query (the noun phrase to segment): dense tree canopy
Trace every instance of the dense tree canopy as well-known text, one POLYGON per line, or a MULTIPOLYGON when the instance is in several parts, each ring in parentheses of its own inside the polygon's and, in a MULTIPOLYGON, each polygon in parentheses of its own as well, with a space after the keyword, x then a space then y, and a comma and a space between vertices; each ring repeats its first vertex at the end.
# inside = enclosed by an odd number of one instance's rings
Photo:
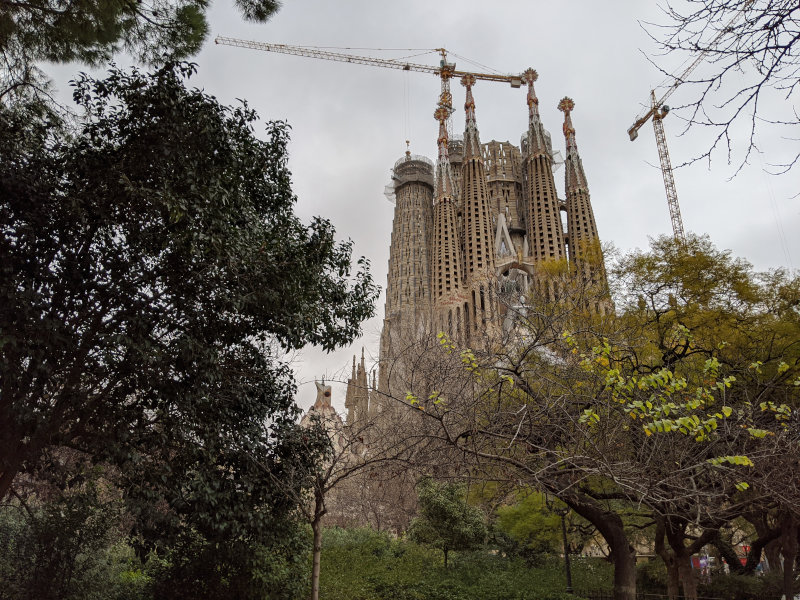
MULTIPOLYGON (((152 65, 192 56, 199 50, 208 32, 205 14, 209 4, 208 0, 106 0, 99 2, 88 0, 0 0, 0 65, 3 75, 0 81, 0 97, 21 85, 42 83, 35 65, 41 61, 62 62, 77 61, 92 65, 99 65, 109 60, 116 52, 126 51, 142 62, 152 65)), ((277 0, 234 0, 244 18, 254 21, 266 21, 281 5, 277 0)))
POLYGON ((229 108, 183 82, 193 72, 190 65, 170 65, 151 75, 115 69, 102 81, 83 76, 76 82, 74 98, 85 111, 85 120, 73 130, 50 112, 20 106, 0 112, 0 215, 2 270, 0 281, 0 366, 3 375, 0 402, 0 497, 7 495, 19 473, 32 471, 67 448, 118 467, 113 475, 152 522, 183 514, 203 535, 254 535, 296 504, 270 481, 278 478, 304 485, 294 474, 308 471, 326 444, 309 442, 314 432, 297 428, 292 374, 281 353, 313 342, 329 350, 354 339, 364 318, 372 313, 375 290, 365 264, 351 275, 351 244, 335 242, 332 225, 320 218, 305 226, 295 217, 286 155, 287 125, 268 122, 266 141, 253 135, 257 117, 248 107, 229 108), (161 511, 145 508, 161 502, 161 511))
POLYGON ((603 535, 615 565, 615 599, 626 600, 635 597, 635 555, 627 525, 633 517, 644 527, 659 519, 679 564, 688 565, 687 556, 715 538, 722 526, 755 507, 781 506, 794 511, 800 497, 796 466, 800 375, 800 279, 785 272, 755 273, 749 264, 715 248, 707 238, 691 236, 684 243, 660 237, 649 251, 630 253, 610 273, 614 282, 616 311, 600 315, 589 308, 597 305, 585 281, 557 263, 538 275, 561 290, 558 303, 532 295, 516 316, 518 327, 501 341, 489 340, 483 350, 461 348, 441 333, 439 343, 414 347, 414 364, 431 368, 416 374, 406 399, 425 415, 439 440, 457 446, 487 476, 529 485, 557 496, 603 535))
POLYGON ((443 551, 445 568, 448 563, 448 555, 450 551, 468 550, 478 547, 485 541, 486 529, 482 512, 478 509, 467 504, 464 486, 452 483, 438 483, 429 477, 425 477, 418 484, 419 516, 413 520, 409 529, 409 538, 415 541, 431 545, 443 551))

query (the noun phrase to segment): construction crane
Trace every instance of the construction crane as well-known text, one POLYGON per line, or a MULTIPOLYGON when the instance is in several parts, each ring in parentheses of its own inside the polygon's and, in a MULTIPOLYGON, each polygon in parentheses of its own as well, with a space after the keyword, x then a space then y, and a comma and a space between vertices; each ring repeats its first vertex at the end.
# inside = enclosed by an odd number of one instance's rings
POLYGON ((455 63, 449 63, 447 59, 447 50, 443 48, 432 49, 441 55, 439 66, 435 66, 405 62, 401 60, 387 59, 345 53, 333 52, 307 47, 251 41, 220 36, 215 39, 216 44, 225 45, 306 57, 410 71, 428 73, 441 77, 441 89, 439 105, 447 109, 449 115, 454 112, 449 84, 450 78, 470 75, 480 80, 509 83, 513 88, 520 88, 524 81, 523 75, 510 75, 472 72, 457 70, 455 63))
POLYGON ((725 34, 729 32, 734 24, 752 4, 753 0, 748 0, 742 8, 717 34, 708 45, 706 50, 700 53, 690 65, 679 75, 661 96, 658 100, 653 89, 650 93, 650 107, 636 119, 632 126, 627 131, 631 141, 637 140, 639 130, 643 124, 652 118, 670 215, 674 238, 680 242, 685 242, 685 234, 679 206, 663 123, 664 117, 668 114, 670 109, 666 101, 672 94, 687 78, 703 60, 725 34))

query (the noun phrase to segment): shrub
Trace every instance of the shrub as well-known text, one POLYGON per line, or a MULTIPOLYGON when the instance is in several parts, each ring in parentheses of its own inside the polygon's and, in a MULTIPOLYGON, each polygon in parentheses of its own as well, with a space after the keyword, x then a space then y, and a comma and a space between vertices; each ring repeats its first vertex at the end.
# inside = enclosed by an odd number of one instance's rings
POLYGON ((709 584, 702 584, 698 587, 699 595, 704 596, 723 598, 727 600, 764 600, 764 598, 781 598, 781 582, 779 574, 774 573, 762 577, 751 575, 743 575, 733 574, 716 576, 709 584))
POLYGON ((641 592, 662 594, 666 593, 667 577, 666 566, 661 558, 656 557, 646 562, 637 564, 636 568, 637 590, 641 592))

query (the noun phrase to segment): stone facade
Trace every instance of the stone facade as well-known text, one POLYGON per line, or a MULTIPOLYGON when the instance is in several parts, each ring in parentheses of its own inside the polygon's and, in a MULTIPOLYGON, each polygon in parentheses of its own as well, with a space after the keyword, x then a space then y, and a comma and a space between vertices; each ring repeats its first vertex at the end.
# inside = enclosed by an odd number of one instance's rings
MULTIPOLYGON (((571 116, 575 102, 565 97, 558 106, 566 114, 563 126, 566 150, 565 171, 565 200, 558 197, 554 174, 561 161, 539 116, 539 100, 535 92, 536 72, 528 69, 523 76, 527 84, 528 126, 519 145, 495 141, 480 143, 473 92, 474 78, 467 75, 461 82, 466 89, 464 141, 449 139, 446 124, 451 112, 441 103, 433 116, 439 121, 438 162, 408 153, 394 164, 392 189, 395 206, 390 252, 385 313, 380 344, 378 381, 369 382, 363 359, 357 368, 355 361, 347 395, 348 422, 389 409, 381 406, 383 396, 402 393, 402 386, 397 380, 402 370, 396 359, 421 335, 442 332, 458 344, 480 349, 485 337, 514 325, 507 316, 511 303, 524 303, 526 295, 537 294, 546 301, 559 301, 557 285, 538 276, 547 261, 565 261, 592 284, 606 288, 600 242, 571 116), (497 303, 504 291, 505 303, 497 303)), ((611 302, 594 302, 587 310, 601 314, 611 309, 611 302)))

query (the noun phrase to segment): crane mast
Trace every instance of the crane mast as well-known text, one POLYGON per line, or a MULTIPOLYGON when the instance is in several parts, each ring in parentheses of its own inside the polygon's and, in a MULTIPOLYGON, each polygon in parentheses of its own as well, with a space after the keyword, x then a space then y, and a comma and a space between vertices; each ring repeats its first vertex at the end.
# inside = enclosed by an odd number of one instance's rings
MULTIPOLYGON (((681 242, 685 242, 685 234, 676 191, 663 123, 663 119, 667 111, 661 110, 654 110, 652 117, 657 145, 670 215, 674 238, 681 242)), ((655 107, 655 93, 651 90, 651 101, 655 107)))
POLYGON ((732 27, 755 0, 746 0, 745 4, 717 34, 708 45, 706 50, 702 51, 674 80, 660 98, 656 100, 655 91, 651 89, 651 100, 649 109, 637 117, 633 124, 627 131, 632 142, 638 138, 638 131, 642 125, 652 118, 657 146, 670 215, 674 238, 680 242, 685 242, 685 235, 666 139, 663 123, 663 118, 669 113, 669 107, 664 103, 705 58, 708 53, 732 27))

